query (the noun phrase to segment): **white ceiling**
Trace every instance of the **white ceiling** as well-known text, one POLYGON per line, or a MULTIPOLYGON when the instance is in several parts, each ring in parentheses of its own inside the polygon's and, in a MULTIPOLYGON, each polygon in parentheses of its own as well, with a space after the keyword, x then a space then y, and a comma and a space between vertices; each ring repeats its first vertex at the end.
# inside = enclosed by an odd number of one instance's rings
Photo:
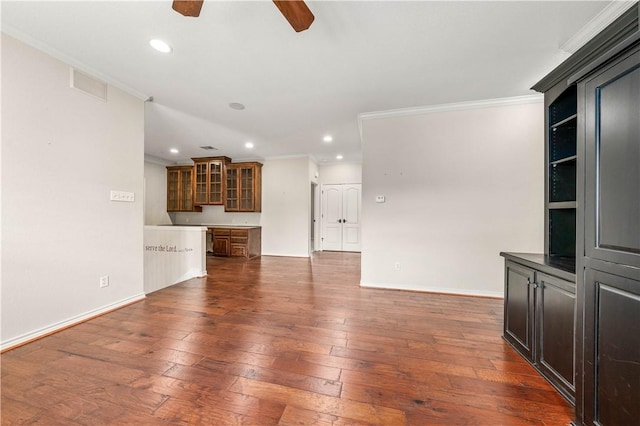
POLYGON ((307 1, 316 19, 309 30, 296 34, 271 1, 205 1, 200 18, 186 18, 171 10, 171 1, 148 1, 2 2, 2 30, 74 65, 142 97, 153 96, 154 101, 145 103, 145 154, 181 163, 193 156, 226 155, 235 160, 309 154, 318 161, 334 162, 336 154, 344 154, 344 161, 361 161, 361 147, 357 118, 359 113, 532 94, 530 87, 569 55, 559 48, 610 3, 591 1, 492 2, 380 1, 307 1), (152 50, 147 41, 160 37, 174 48, 169 56, 152 50), (238 101, 247 107, 242 111, 232 110, 227 104, 238 101), (322 142, 325 133, 335 137, 331 144, 322 142), (220 150, 211 152, 198 148, 209 144, 220 150), (243 147, 248 140, 256 144, 252 152, 243 147), (168 152, 173 146, 181 151, 177 156, 168 152))

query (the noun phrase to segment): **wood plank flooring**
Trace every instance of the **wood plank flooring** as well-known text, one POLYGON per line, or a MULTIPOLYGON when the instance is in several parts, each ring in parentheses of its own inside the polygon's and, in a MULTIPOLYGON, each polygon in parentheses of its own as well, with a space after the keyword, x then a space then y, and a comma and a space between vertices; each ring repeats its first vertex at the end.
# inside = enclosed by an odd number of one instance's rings
POLYGON ((212 258, 208 260, 209 277, 191 280, 149 295, 145 300, 8 352, 1 356, 1 424, 84 425, 145 425, 160 424, 223 425, 569 425, 573 408, 530 366, 501 339, 502 300, 359 288, 360 254, 347 253, 318 253, 310 259, 265 257, 252 260, 212 258))

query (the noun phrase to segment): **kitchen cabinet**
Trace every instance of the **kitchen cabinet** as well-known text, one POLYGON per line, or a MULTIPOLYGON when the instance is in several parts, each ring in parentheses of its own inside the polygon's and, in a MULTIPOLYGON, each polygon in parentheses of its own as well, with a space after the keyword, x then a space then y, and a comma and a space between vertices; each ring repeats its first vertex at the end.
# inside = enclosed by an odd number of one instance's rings
POLYGON ((262 176, 262 164, 257 162, 244 162, 242 163, 230 163, 227 168, 225 211, 230 212, 261 212, 262 176))
POLYGON ((213 254, 217 256, 230 256, 230 229, 226 228, 212 228, 213 240, 213 254))
POLYGON ((574 349, 576 314, 576 294, 575 277, 565 272, 561 278, 550 273, 559 273, 549 256, 511 253, 501 253, 505 258, 505 271, 504 338, 519 352, 561 393, 572 403, 575 397, 575 353, 574 349))
POLYGON ((213 235, 213 254, 217 256, 238 257, 244 257, 250 259, 261 255, 261 227, 214 227, 210 228, 213 235))
POLYGON ((167 212, 181 212, 202 211, 200 207, 194 206, 193 199, 193 166, 167 166, 167 212))
POLYGON ((231 159, 227 157, 206 157, 202 158, 193 158, 194 164, 194 205, 224 205, 226 174, 227 164, 231 162, 231 159))

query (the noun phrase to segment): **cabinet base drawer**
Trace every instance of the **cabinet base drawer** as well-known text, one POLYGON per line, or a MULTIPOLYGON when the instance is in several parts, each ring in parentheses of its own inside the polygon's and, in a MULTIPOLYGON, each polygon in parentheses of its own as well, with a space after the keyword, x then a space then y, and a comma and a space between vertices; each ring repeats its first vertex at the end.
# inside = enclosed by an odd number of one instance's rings
POLYGON ((247 257, 247 254, 246 245, 231 244, 231 254, 229 254, 233 257, 247 257))

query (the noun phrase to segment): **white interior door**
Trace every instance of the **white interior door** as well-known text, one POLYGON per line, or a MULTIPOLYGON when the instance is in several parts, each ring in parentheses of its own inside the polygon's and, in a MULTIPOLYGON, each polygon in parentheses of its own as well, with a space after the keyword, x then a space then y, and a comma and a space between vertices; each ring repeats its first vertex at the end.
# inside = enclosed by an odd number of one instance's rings
POLYGON ((322 246, 323 250, 329 250, 342 251, 342 246, 342 185, 323 185, 322 194, 322 246))
POLYGON ((343 206, 342 225, 343 229, 342 236, 342 251, 354 251, 359 252, 361 249, 360 226, 361 206, 361 184, 349 184, 343 186, 342 190, 343 206))
POLYGON ((332 251, 360 251, 361 247, 360 234, 361 199, 361 184, 332 184, 330 185, 323 185, 322 192, 322 249, 332 251))

